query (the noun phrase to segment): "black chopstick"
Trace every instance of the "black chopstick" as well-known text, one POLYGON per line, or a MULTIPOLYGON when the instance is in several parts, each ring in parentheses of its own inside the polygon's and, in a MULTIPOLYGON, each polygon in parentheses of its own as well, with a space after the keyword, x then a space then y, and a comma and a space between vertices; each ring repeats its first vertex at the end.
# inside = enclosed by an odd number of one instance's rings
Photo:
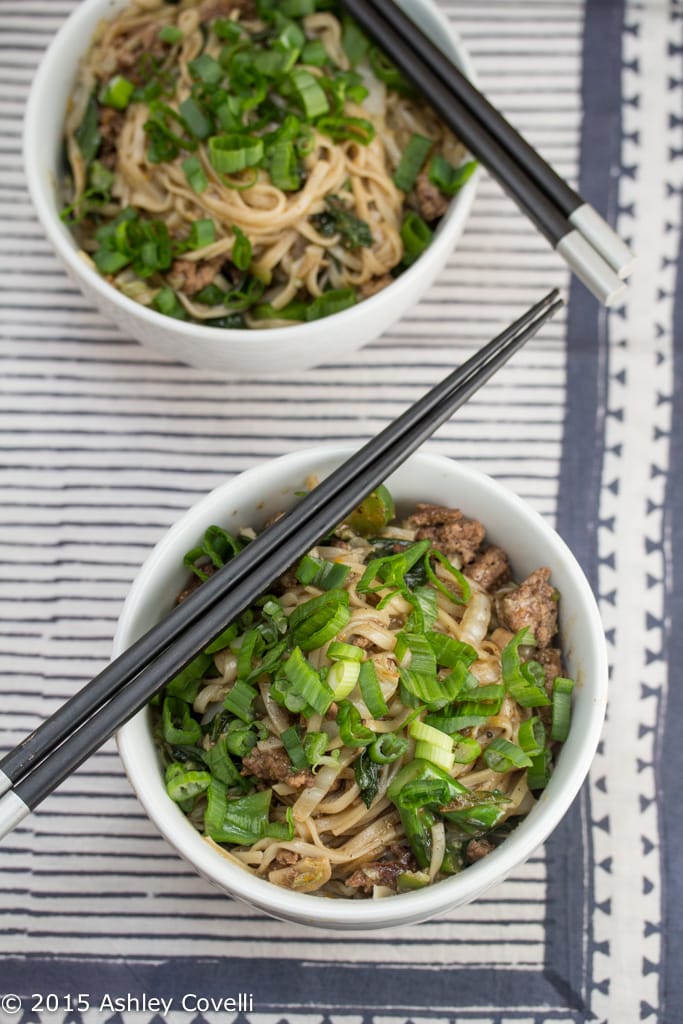
MULTIPOLYGON (((243 566, 230 585, 209 589, 209 583, 218 577, 231 578, 223 569, 195 592, 191 624, 181 631, 176 617, 174 631, 169 635, 168 619, 145 635, 147 650, 156 649, 156 636, 163 635, 166 644, 152 661, 137 662, 137 674, 130 678, 130 650, 109 665, 109 678, 113 688, 107 698, 93 682, 77 696, 78 721, 69 715, 70 701, 52 717, 61 721, 57 733, 63 739, 45 748, 45 730, 39 729, 24 743, 20 762, 22 773, 0 800, 0 836, 5 835, 155 694, 170 679, 176 675, 225 629, 226 625, 259 596, 285 570, 337 524, 487 381, 564 303, 556 291, 549 294, 497 338, 440 383, 395 422, 326 479, 334 479, 333 486, 324 481, 310 493, 317 498, 306 505, 309 496, 260 536, 270 538, 259 561, 251 558, 256 540, 233 560, 243 566), (281 542, 276 527, 287 520, 286 542, 281 542), (123 660, 127 682, 117 680, 116 669, 123 660)), ((11 753, 1 763, 6 766, 11 753)))
MULTIPOLYGON (((484 165, 567 263, 572 270, 604 305, 612 306, 622 297, 624 289, 623 282, 604 258, 568 219, 566 215, 518 162, 515 156, 495 137, 451 87, 417 51, 414 45, 418 30, 414 26, 410 35, 401 35, 399 19, 380 13, 371 0, 341 0, 343 6, 367 34, 377 41, 396 65, 413 83, 457 136, 484 165)), ((389 4, 389 10, 397 12, 396 4, 389 4)))
MULTIPOLYGON (((454 385, 454 373, 430 391, 359 450, 352 461, 342 465, 289 512, 256 538, 247 548, 224 567, 117 658, 0 761, 0 795, 21 778, 43 757, 92 714, 93 710, 108 700, 160 654, 181 633, 188 629, 206 613, 206 609, 226 594, 276 548, 286 544, 305 519, 313 515, 350 486, 355 475, 372 464, 386 449, 441 403, 447 401, 454 385)), ((551 292, 457 371, 457 385, 462 387, 468 373, 473 373, 488 360, 495 357, 499 349, 556 300, 558 292, 551 292)))
POLYGON ((416 54, 429 65, 479 122, 483 129, 508 151, 522 170, 536 183, 571 224, 580 231, 621 277, 626 277, 632 268, 634 260, 632 253, 610 226, 541 156, 512 126, 476 87, 406 13, 400 5, 392 0, 365 0, 386 22, 409 41, 416 54))

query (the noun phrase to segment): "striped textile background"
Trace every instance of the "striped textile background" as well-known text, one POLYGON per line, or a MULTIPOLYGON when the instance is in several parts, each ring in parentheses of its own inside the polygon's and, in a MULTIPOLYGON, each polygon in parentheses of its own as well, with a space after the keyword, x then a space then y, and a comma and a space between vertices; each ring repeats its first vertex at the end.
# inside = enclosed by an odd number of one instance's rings
MULTIPOLYGON (((579 284, 572 283, 567 317, 555 320, 428 444, 433 450, 470 463, 506 482, 559 528, 579 556, 600 597, 612 658, 612 699, 604 739, 589 782, 557 834, 533 859, 483 900, 425 925, 363 935, 315 933, 265 918, 217 893, 180 861, 145 818, 124 777, 111 742, 0 846, 0 992, 20 995, 22 1013, 0 1008, 0 1021, 153 1021, 156 1013, 106 1001, 146 994, 173 1000, 169 1022, 233 1019, 183 1002, 183 995, 253 995, 253 1010, 238 1015, 241 1024, 447 1020, 477 1024, 647 1020, 680 1024, 683 892, 674 854, 683 837, 675 808, 682 760, 673 722, 683 712, 681 690, 669 688, 668 665, 679 663, 681 592, 674 566, 681 540, 680 296, 677 277, 682 191, 681 6, 674 0, 486 0, 440 0, 463 37, 487 93, 542 152, 632 239, 641 261, 624 306, 607 317, 579 284), (89 1010, 69 1001, 88 992, 89 1010), (56 997, 54 1012, 33 995, 56 997)), ((0 0, 0 746, 6 750, 108 661, 115 622, 130 583, 147 551, 186 507, 225 478, 269 457, 312 444, 363 441, 551 286, 571 286, 565 268, 497 186, 484 176, 463 240, 430 292, 395 328, 346 364, 327 365, 287 379, 229 379, 171 364, 122 335, 87 304, 58 265, 31 210, 20 154, 23 109, 35 67, 51 37, 75 5, 74 0, 0 0)))

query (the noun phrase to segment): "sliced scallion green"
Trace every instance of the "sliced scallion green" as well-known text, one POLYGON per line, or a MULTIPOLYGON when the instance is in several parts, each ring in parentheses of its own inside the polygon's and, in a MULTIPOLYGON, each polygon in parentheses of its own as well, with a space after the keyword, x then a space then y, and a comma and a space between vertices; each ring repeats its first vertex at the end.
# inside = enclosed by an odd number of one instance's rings
POLYGON ((425 221, 413 211, 409 211, 405 216, 401 226, 400 233, 404 248, 403 263, 407 266, 412 265, 432 241, 433 233, 425 221))
POLYGON ((246 271, 251 263, 252 257, 252 245, 249 239, 237 225, 232 225, 234 240, 231 256, 232 261, 239 270, 246 271))
POLYGON ((182 168, 189 185, 196 194, 201 194, 208 186, 208 180, 198 157, 192 154, 182 162, 182 168))
POLYGON ((332 691, 334 699, 338 701, 348 697, 354 689, 358 680, 361 667, 359 661, 342 659, 334 662, 327 674, 326 681, 332 691))
POLYGON ((183 32, 179 27, 169 24, 162 27, 159 32, 159 37, 165 44, 173 45, 179 42, 183 39, 183 32))
POLYGON ((570 678, 556 677, 553 684, 552 711, 551 740, 563 743, 567 738, 571 722, 571 706, 574 683, 570 678))
POLYGON ((416 133, 411 136, 394 175, 394 184, 405 193, 411 190, 417 177, 425 163, 428 154, 433 144, 432 139, 416 133))
POLYGON ((209 138, 208 143, 210 160, 215 169, 222 174, 231 174, 256 165, 262 160, 264 152, 263 140, 257 137, 245 134, 236 133, 227 135, 213 136, 209 138))
POLYGON ((486 764, 491 770, 501 773, 516 769, 529 767, 532 763, 531 758, 517 745, 501 737, 497 737, 490 742, 484 751, 483 757, 486 764))
POLYGON ((299 732, 296 726, 291 726, 282 733, 280 738, 286 750, 292 764, 295 769, 300 770, 308 767, 308 760, 301 739, 299 732))
POLYGON ((363 725, 360 713, 356 707, 348 701, 340 701, 336 720, 340 735, 344 744, 350 747, 366 747, 375 740, 375 732, 363 725))
POLYGON ((381 689, 374 664, 370 659, 362 663, 360 667, 359 686, 363 700, 373 718, 379 719, 388 714, 388 708, 381 689))
POLYGON ((108 82, 100 92, 99 99, 101 104, 119 110, 125 110, 130 102, 135 88, 133 83, 121 75, 116 75, 108 82))
POLYGON ((452 196, 467 182, 477 168, 477 161, 473 160, 468 161, 456 168, 440 155, 436 154, 431 160, 428 175, 430 182, 438 187, 445 195, 452 196))

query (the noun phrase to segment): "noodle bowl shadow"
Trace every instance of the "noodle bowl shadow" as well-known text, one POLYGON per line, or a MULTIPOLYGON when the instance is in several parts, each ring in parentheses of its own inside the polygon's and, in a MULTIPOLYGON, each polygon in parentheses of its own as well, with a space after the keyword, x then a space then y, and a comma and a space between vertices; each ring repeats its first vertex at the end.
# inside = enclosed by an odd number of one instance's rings
MULTIPOLYGON (((146 709, 119 730, 118 745, 124 767, 144 809, 171 845, 202 875, 225 892, 276 918, 313 926, 343 929, 387 927, 425 920, 478 898, 522 864, 545 841, 567 811, 587 775, 598 742, 606 708, 607 662, 603 629, 593 594, 576 560, 558 534, 522 500, 491 478, 443 457, 422 453, 413 456, 387 481, 401 515, 423 500, 455 507, 485 523, 489 540, 508 550, 515 576, 520 579, 539 566, 549 566, 560 595, 560 628, 569 674, 576 679, 572 726, 548 786, 528 816, 496 850, 460 874, 419 891, 375 899, 333 899, 289 891, 254 876, 222 856, 206 842, 167 795, 146 709)), ((186 513, 153 550, 132 587, 121 616, 115 640, 115 655, 121 652, 172 608, 175 596, 188 581, 182 562, 184 553, 195 546, 208 526, 215 523, 233 531, 246 526, 261 527, 272 514, 289 508, 311 472, 322 478, 352 452, 347 448, 320 448, 300 451, 257 466, 217 488, 186 513)))
MULTIPOLYGON (((86 298, 130 337, 178 362, 231 375, 282 375, 346 357, 386 331, 420 298, 443 268, 463 230, 475 194, 476 175, 457 193, 426 251, 397 280, 377 294, 340 313, 308 323, 268 329, 225 329, 190 323, 165 316, 130 299, 105 280, 82 254, 70 230, 60 219, 59 181, 62 174, 62 140, 64 120, 79 62, 84 57, 99 21, 114 17, 130 0, 82 0, 52 41, 35 76, 25 116, 24 137, 24 166, 33 206, 55 252, 86 298)), ((432 37, 443 41, 444 48, 471 78, 472 69, 465 50, 432 0, 409 0, 410 13, 432 37)))

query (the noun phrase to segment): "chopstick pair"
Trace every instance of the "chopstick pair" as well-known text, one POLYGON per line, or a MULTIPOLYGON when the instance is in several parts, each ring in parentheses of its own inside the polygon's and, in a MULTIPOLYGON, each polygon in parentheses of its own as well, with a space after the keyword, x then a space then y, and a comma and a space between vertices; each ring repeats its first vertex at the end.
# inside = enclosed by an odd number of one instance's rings
POLYGON ((140 638, 0 761, 0 837, 6 835, 55 788, 217 637, 231 621, 268 588, 274 580, 340 522, 462 405, 564 304, 556 289, 528 310, 519 319, 414 404, 351 457, 178 606, 167 617, 140 638))
POLYGON ((626 245, 592 206, 586 202, 557 174, 453 63, 425 34, 394 0, 341 0, 343 6, 369 36, 376 41, 406 76, 415 85, 462 142, 486 167, 582 281, 605 306, 615 305, 624 292, 623 278, 633 269, 634 257, 626 245))

